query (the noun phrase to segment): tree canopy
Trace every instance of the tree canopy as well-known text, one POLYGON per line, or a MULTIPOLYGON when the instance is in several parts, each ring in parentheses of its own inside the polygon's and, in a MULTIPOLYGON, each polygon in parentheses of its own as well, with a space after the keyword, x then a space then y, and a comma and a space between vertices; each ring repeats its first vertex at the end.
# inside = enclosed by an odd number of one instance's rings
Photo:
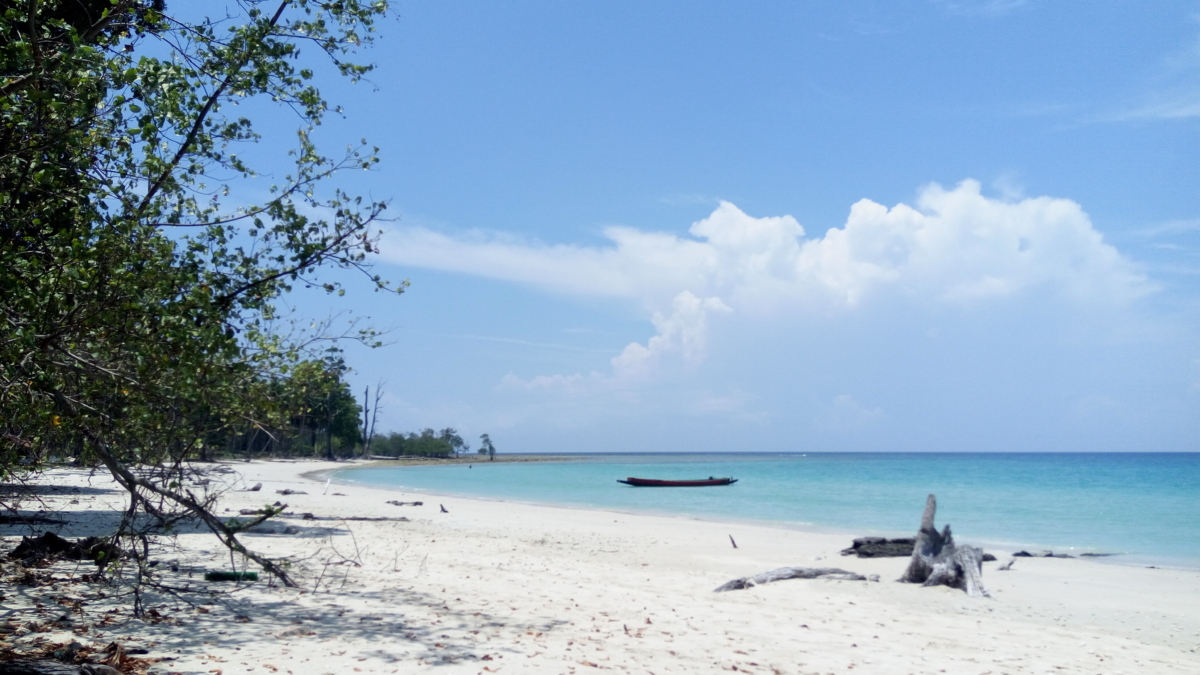
MULTIPOLYGON (((377 161, 376 150, 364 142, 335 157, 325 156, 312 140, 312 132, 333 108, 316 87, 317 59, 301 58, 301 45, 318 53, 335 72, 356 81, 371 69, 349 59, 369 40, 388 6, 380 0, 238 0, 212 19, 177 16, 160 0, 35 0, 0 3, 0 329, 0 470, 7 474, 65 450, 103 462, 146 510, 148 493, 194 508, 169 485, 129 473, 128 463, 176 465, 215 439, 248 427, 266 430, 286 415, 289 396, 321 393, 331 407, 342 385, 329 379, 329 368, 310 365, 325 346, 289 329, 277 309, 277 300, 297 283, 337 293, 340 286, 317 275, 331 268, 361 269, 377 290, 394 290, 365 265, 378 233, 371 229, 386 207, 329 185, 339 171, 370 169, 377 161), (243 156, 261 136, 251 119, 239 113, 256 99, 291 109, 299 121, 288 173, 262 187, 264 173, 243 156)), ((321 410, 319 401, 301 404, 297 423, 309 429, 321 415, 347 439, 357 423, 345 427, 349 408, 321 410)))

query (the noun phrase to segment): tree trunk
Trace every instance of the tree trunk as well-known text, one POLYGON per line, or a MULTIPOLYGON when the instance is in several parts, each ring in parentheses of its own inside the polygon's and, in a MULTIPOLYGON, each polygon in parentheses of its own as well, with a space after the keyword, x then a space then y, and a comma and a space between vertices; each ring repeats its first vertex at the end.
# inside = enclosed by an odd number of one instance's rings
POLYGON ((981 577, 982 551, 977 547, 955 545, 949 524, 939 534, 934 525, 936 510, 936 496, 929 494, 909 566, 899 581, 909 583, 920 583, 924 586, 945 585, 963 590, 970 596, 991 597, 983 585, 981 577))

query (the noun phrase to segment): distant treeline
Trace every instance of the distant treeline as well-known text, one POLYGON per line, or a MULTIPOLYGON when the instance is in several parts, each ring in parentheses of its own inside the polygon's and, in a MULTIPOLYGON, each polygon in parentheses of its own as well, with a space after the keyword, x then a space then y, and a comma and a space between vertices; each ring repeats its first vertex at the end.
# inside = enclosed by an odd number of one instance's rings
POLYGON ((439 432, 427 428, 419 433, 402 433, 376 434, 370 438, 369 454, 394 457, 405 456, 440 457, 450 457, 460 453, 469 452, 469 445, 451 428, 444 429, 439 432))

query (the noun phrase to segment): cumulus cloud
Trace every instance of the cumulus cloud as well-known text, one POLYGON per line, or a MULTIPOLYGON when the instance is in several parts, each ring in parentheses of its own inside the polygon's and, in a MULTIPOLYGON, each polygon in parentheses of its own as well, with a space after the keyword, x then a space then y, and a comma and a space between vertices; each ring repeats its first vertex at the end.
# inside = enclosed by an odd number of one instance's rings
POLYGON ((671 315, 655 312, 652 322, 658 332, 644 346, 636 342, 628 345, 612 362, 615 376, 623 379, 644 376, 661 360, 678 354, 686 363, 697 363, 704 355, 706 344, 706 325, 709 312, 728 312, 732 310, 716 297, 701 299, 685 290, 673 299, 671 315))
POLYGON ((690 237, 618 227, 606 228, 607 246, 546 245, 476 232, 453 236, 418 227, 392 229, 382 243, 382 255, 394 263, 465 273, 530 285, 552 293, 630 298, 646 308, 656 332, 645 344, 631 343, 612 362, 613 375, 555 376, 519 382, 526 387, 579 388, 607 377, 623 380, 645 376, 663 362, 695 363, 703 357, 709 316, 736 312, 749 316, 767 316, 809 310, 853 312, 875 297, 892 294, 920 302, 967 308, 1032 292, 1074 303, 1125 303, 1152 290, 1149 282, 1099 234, 1082 208, 1071 200, 1047 197, 1006 200, 982 196, 979 183, 968 179, 951 190, 935 184, 924 187, 914 205, 899 204, 890 208, 865 198, 851 206, 847 222, 816 237, 807 237, 804 227, 792 216, 753 217, 727 201, 689 228, 690 237))
POLYGON ((934 184, 923 189, 914 207, 902 203, 890 208, 865 198, 852 206, 844 226, 806 240, 804 228, 791 216, 755 218, 724 201, 708 217, 691 225, 691 238, 624 227, 607 227, 608 246, 545 245, 478 233, 452 236, 417 227, 392 229, 381 244, 384 258, 399 264, 471 274, 531 285, 553 293, 642 299, 651 310, 663 310, 684 290, 700 297, 720 297, 736 310, 777 308, 781 302, 830 302, 850 308, 886 288, 898 288, 932 300, 956 303, 982 298, 1007 296, 1035 288, 1087 301, 1124 302, 1151 290, 1145 279, 1100 235, 1080 206, 1071 200, 1045 197, 1006 201, 983 197, 977 181, 969 180, 950 190, 934 184))
POLYGON ((611 359, 612 376, 594 372, 587 376, 578 374, 566 375, 539 376, 525 380, 509 374, 502 383, 502 387, 528 390, 555 390, 577 394, 590 393, 598 389, 611 389, 648 377, 666 360, 678 360, 686 364, 697 364, 705 355, 708 314, 714 312, 723 314, 732 310, 718 298, 712 297, 702 299, 685 290, 674 297, 670 314, 655 312, 651 320, 657 332, 644 344, 634 342, 627 345, 618 356, 611 359))

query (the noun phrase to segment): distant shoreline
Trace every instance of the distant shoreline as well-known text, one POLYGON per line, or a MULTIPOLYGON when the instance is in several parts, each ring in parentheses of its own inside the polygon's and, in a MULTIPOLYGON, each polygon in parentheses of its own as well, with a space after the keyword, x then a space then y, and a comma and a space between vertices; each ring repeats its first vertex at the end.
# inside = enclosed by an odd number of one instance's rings
POLYGON ((306 480, 321 481, 326 480, 330 474, 346 468, 364 469, 369 468, 391 468, 413 466, 440 466, 483 463, 513 463, 567 461, 580 461, 582 456, 569 457, 560 455, 522 454, 496 454, 494 461, 486 456, 464 456, 444 458, 434 457, 404 456, 394 459, 357 459, 345 460, 345 465, 334 468, 325 468, 304 473, 300 476, 306 480))

